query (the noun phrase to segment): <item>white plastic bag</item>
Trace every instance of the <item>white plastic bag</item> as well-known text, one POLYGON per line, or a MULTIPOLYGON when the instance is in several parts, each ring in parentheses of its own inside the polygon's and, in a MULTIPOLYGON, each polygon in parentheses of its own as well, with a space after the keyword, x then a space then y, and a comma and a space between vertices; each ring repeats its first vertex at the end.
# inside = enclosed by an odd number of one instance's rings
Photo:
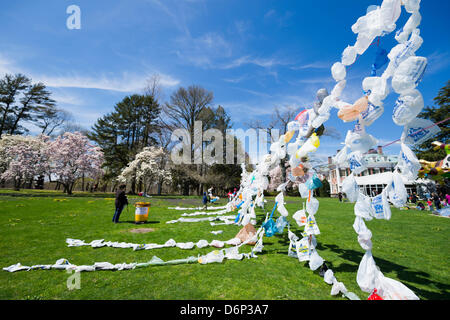
POLYGON ((309 260, 309 255, 310 251, 309 246, 309 241, 308 237, 305 237, 295 243, 295 247, 297 255, 297 257, 300 262, 309 260))
POLYGON ((309 191, 305 183, 300 183, 298 186, 299 191, 301 198, 307 198, 309 194, 309 191))
POLYGON ((345 66, 347 66, 352 64, 355 62, 357 54, 355 47, 351 46, 347 46, 347 48, 342 52, 341 63, 345 66))
POLYGON ((367 250, 362 259, 358 268, 357 277, 357 282, 362 291, 366 292, 371 293, 375 287, 375 281, 378 275, 379 271, 376 265, 370 250, 367 250))
POLYGON ((368 220, 372 220, 372 217, 374 213, 371 201, 371 198, 360 193, 358 193, 358 196, 357 201, 354 207, 354 211, 355 215, 365 219, 366 221, 368 220))
POLYGON ((397 68, 394 73, 391 84, 393 88, 396 92, 401 94, 415 88, 421 80, 424 74, 425 70, 427 66, 427 59, 424 57, 415 56, 411 56, 401 63, 397 68))
POLYGON ((423 98, 421 94, 418 90, 415 89, 405 92, 397 99, 393 112, 392 118, 395 124, 403 126, 412 121, 421 111, 424 106, 424 102, 423 98))
POLYGON ((335 62, 331 68, 331 72, 333 77, 337 82, 345 79, 346 75, 346 70, 344 65, 340 62, 335 62))
POLYGON ((401 149, 397 166, 401 169, 402 175, 411 180, 413 180, 417 179, 418 172, 421 167, 421 165, 419 161, 415 155, 408 146, 406 146, 403 142, 401 145, 401 149))
POLYGON ((350 169, 353 173, 354 174, 358 174, 365 170, 367 167, 367 163, 365 159, 363 158, 363 154, 359 151, 354 151, 356 152, 351 152, 348 156, 348 160, 350 169))
POLYGON ((295 220, 299 227, 305 226, 307 221, 307 217, 306 216, 304 208, 303 210, 299 210, 294 213, 293 218, 295 220))
POLYGON ((376 144, 377 144, 377 139, 376 139, 371 135, 367 133, 360 133, 352 131, 353 130, 348 130, 345 141, 346 146, 347 146, 353 151, 358 151, 362 153, 363 153, 367 152, 370 148, 376 144))
POLYGON ((223 261, 224 257, 222 250, 215 250, 205 255, 198 258, 198 262, 201 264, 216 263, 214 262, 220 263, 223 261))
POLYGON ((351 174, 345 178, 342 183, 342 189, 343 193, 345 193, 347 197, 350 202, 355 202, 358 198, 359 192, 359 188, 353 175, 354 174, 351 174))
POLYGON ((379 272, 375 282, 375 286, 377 290, 377 294, 385 300, 421 300, 414 293, 414 292, 398 281, 384 276, 381 272, 379 272))
POLYGON ((393 204, 395 207, 400 208, 405 206, 407 201, 408 194, 401 175, 397 172, 393 172, 393 180, 388 193, 389 199, 393 204))
POLYGON ((311 270, 313 270, 313 271, 317 269, 323 264, 324 260, 317 252, 316 250, 312 250, 309 261, 309 265, 311 270))
POLYGON ((319 201, 315 198, 311 196, 309 201, 306 202, 306 211, 307 211, 309 215, 313 215, 318 211, 319 205, 319 201))
POLYGON ((315 220, 314 215, 309 215, 307 218, 307 222, 304 231, 307 235, 316 235, 320 234, 320 231, 315 220))
POLYGON ((372 198, 372 203, 371 205, 373 210, 372 211, 372 215, 377 219, 382 219, 389 220, 391 216, 391 212, 389 204, 387 200, 386 193, 384 190, 382 193, 372 198))
POLYGON ((401 139, 403 143, 413 145, 422 143, 429 139, 433 136, 441 131, 439 127, 437 126, 431 121, 427 119, 416 118, 405 124, 401 139))

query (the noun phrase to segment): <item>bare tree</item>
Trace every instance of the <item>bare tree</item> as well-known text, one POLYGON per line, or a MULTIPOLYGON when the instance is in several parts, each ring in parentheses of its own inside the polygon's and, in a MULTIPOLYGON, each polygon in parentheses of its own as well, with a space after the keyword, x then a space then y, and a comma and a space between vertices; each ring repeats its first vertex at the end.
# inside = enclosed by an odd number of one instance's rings
POLYGON ((42 129, 42 134, 51 135, 58 128, 62 127, 72 119, 72 115, 67 111, 63 109, 57 108, 46 108, 37 116, 35 121, 38 127, 42 129))

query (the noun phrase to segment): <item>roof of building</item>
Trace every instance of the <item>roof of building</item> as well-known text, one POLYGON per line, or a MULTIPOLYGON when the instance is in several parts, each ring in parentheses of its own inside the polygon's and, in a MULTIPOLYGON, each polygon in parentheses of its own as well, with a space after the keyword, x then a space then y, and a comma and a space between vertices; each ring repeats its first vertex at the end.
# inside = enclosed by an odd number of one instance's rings
MULTIPOLYGON (((356 183, 359 185, 370 185, 389 184, 392 180, 392 172, 382 172, 384 173, 372 174, 374 175, 360 176, 362 177, 355 176, 356 183)), ((424 179, 410 180, 406 179, 403 175, 401 177, 405 185, 415 184, 420 183, 427 183, 432 181, 430 180, 424 179)))

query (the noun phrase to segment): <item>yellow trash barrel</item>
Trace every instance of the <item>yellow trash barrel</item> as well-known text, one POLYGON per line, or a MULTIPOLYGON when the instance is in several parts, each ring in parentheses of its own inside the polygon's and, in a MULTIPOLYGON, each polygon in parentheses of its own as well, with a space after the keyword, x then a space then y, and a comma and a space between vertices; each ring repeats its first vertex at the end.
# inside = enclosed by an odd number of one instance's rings
POLYGON ((143 223, 147 221, 150 207, 150 203, 148 202, 136 202, 135 205, 136 209, 135 210, 135 223, 143 223))

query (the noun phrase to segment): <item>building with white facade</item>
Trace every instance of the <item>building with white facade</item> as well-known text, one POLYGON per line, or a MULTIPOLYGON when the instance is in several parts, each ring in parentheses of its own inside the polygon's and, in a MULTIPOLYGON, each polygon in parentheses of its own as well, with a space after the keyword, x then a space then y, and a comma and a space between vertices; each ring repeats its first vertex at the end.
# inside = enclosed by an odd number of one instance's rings
MULTIPOLYGON (((367 169, 355 176, 356 182, 360 188, 361 192, 366 195, 373 196, 380 193, 389 181, 390 175, 386 174, 388 172, 393 172, 398 160, 398 155, 389 155, 383 154, 382 146, 378 146, 377 150, 371 149, 364 157, 367 162, 367 169)), ((327 179, 330 185, 330 195, 333 197, 337 197, 339 192, 342 192, 342 182, 351 172, 348 163, 343 166, 340 166, 333 162, 333 157, 329 156, 328 159, 328 165, 329 171, 327 179)), ((415 181, 404 181, 408 194, 416 191, 415 181)))

